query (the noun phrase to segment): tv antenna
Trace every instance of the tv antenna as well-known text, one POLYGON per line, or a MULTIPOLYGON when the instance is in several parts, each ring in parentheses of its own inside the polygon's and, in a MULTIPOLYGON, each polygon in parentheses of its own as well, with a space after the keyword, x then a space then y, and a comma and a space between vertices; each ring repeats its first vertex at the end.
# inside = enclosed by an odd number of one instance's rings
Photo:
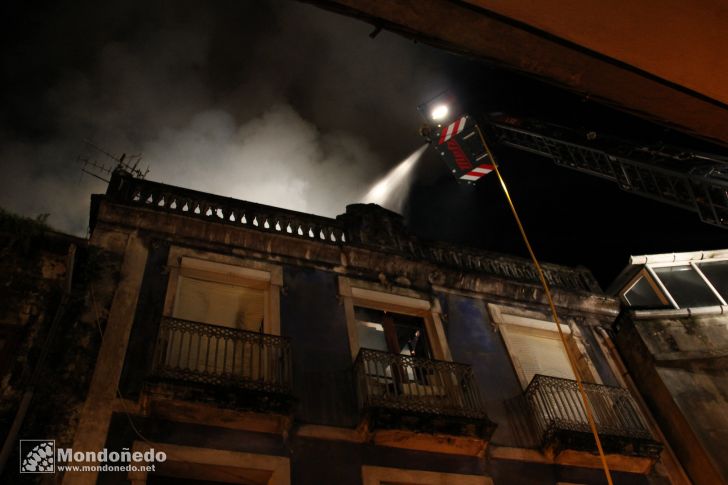
POLYGON ((111 175, 116 171, 122 171, 131 175, 136 178, 144 179, 150 170, 148 166, 143 171, 139 166, 142 158, 142 154, 128 155, 124 153, 118 158, 89 140, 84 140, 84 144, 112 161, 111 165, 99 161, 92 157, 79 155, 78 160, 82 164, 81 171, 105 182, 109 183, 111 175))

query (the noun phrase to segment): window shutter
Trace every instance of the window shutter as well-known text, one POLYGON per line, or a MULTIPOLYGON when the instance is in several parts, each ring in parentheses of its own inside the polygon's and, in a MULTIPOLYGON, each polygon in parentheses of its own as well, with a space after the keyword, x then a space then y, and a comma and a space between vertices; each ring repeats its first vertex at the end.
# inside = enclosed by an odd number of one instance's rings
POLYGON ((558 335, 553 331, 554 337, 548 336, 515 326, 509 325, 507 330, 503 333, 507 341, 507 345, 521 377, 523 386, 526 387, 535 374, 571 379, 576 379, 569 363, 568 356, 558 335))
POLYGON ((259 330, 264 317, 264 291, 233 285, 184 277, 180 277, 173 315, 178 318, 209 324, 219 325, 255 331, 259 330))

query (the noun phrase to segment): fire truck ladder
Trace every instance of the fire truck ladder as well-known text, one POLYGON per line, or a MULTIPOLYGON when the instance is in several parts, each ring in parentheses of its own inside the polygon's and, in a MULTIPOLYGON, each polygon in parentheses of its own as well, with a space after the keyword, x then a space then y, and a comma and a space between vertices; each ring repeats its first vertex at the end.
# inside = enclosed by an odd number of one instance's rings
POLYGON ((613 181, 623 190, 698 213, 703 222, 728 229, 728 159, 715 155, 687 152, 665 147, 655 148, 640 146, 621 140, 597 137, 594 133, 579 136, 573 131, 539 123, 524 122, 519 119, 500 117, 506 121, 498 119, 488 119, 487 124, 490 134, 500 143, 550 158, 558 165, 613 181))

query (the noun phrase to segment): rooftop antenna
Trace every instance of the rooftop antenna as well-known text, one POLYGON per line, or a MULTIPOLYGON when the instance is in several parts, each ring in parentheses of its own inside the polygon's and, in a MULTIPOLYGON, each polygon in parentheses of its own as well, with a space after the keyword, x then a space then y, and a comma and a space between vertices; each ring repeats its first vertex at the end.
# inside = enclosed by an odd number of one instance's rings
POLYGON ((95 158, 79 155, 78 161, 82 163, 81 171, 96 178, 108 183, 110 182, 110 177, 114 171, 122 171, 136 178, 144 179, 150 170, 148 166, 143 170, 138 167, 142 158, 142 154, 137 154, 128 156, 124 153, 118 158, 89 140, 84 140, 84 144, 89 147, 102 154, 114 163, 110 166, 95 159, 95 158))

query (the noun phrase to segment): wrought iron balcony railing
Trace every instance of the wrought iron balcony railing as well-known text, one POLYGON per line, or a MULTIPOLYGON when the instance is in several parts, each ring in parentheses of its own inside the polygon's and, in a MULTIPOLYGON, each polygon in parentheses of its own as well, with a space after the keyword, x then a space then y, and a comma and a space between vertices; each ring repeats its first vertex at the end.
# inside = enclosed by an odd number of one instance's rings
POLYGON ((367 349, 361 349, 355 363, 355 369, 360 407, 365 410, 375 408, 401 411, 423 415, 467 418, 481 420, 488 420, 471 367, 464 364, 414 357, 367 349))
POLYGON ((238 388, 269 393, 291 394, 291 369, 290 340, 283 337, 172 318, 162 318, 155 353, 153 375, 158 378, 238 388))
MULTIPOLYGON (((559 447, 583 447, 590 448, 595 445, 591 436, 591 430, 576 381, 568 379, 536 375, 531 381, 525 392, 527 402, 544 444, 548 446, 555 440, 560 441, 559 447)), ((594 416, 598 431, 605 447, 617 452, 629 449, 630 453, 645 454, 651 455, 659 452, 660 446, 654 439, 639 411, 636 403, 627 390, 622 388, 588 383, 584 383, 584 388, 594 416)))

